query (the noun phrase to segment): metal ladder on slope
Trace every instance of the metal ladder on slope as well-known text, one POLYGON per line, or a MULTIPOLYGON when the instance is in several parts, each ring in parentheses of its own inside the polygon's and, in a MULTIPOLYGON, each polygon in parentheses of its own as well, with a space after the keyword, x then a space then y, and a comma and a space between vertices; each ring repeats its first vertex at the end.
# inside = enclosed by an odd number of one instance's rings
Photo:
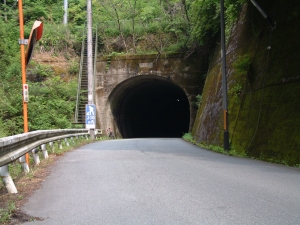
MULTIPOLYGON (((75 116, 73 125, 77 125, 76 124, 84 126, 85 122, 85 105, 88 104, 88 78, 87 57, 87 33, 86 31, 82 42, 80 65, 78 80, 77 97, 76 103, 75 116)), ((97 28, 93 30, 93 60, 94 58, 93 67, 93 76, 95 82, 96 65, 97 55, 98 41, 98 37, 97 28)), ((95 95, 94 98, 95 100, 95 95)))

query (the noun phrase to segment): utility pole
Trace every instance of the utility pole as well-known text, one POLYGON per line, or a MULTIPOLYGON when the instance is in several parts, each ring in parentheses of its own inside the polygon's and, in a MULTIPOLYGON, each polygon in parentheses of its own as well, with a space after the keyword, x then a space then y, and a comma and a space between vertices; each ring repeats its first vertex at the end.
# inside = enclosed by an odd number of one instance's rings
POLYGON ((64 0, 64 15, 63 24, 66 25, 67 25, 68 21, 68 0, 64 0))
MULTIPOLYGON (((93 54, 92 47, 93 49, 92 32, 92 0, 87 0, 87 55, 88 83, 88 104, 90 105, 94 105, 94 90, 93 67, 93 54)), ((90 134, 92 141, 95 137, 95 132, 94 134, 95 128, 94 126, 94 128, 90 128, 90 134)))
POLYGON ((224 10, 224 0, 220 1, 221 8, 220 6, 221 30, 221 47, 222 67, 222 85, 223 103, 223 107, 224 127, 224 150, 228 150, 230 149, 229 142, 229 134, 228 109, 227 90, 227 84, 226 65, 226 55, 225 36, 225 29, 224 10))

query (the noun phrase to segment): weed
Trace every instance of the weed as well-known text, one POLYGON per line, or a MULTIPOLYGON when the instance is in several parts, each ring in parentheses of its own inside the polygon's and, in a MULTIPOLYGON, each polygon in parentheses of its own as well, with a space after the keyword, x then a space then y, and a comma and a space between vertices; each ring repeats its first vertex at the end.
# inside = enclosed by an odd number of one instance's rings
POLYGON ((234 87, 230 89, 228 93, 233 96, 233 99, 234 97, 236 103, 240 103, 240 96, 242 92, 243 88, 241 83, 236 83, 234 87))
POLYGON ((233 63, 233 67, 238 75, 246 75, 248 73, 251 63, 251 58, 246 54, 242 56, 239 56, 237 60, 233 63))
POLYGON ((75 75, 79 73, 79 69, 78 62, 74 61, 72 61, 68 69, 69 74, 74 75, 75 75))
POLYGON ((16 208, 15 203, 12 201, 11 200, 8 204, 8 206, 4 209, 0 208, 0 224, 5 224, 5 223, 10 221, 12 214, 12 213, 16 208))
POLYGON ((107 73, 109 69, 111 61, 111 57, 110 55, 107 59, 106 67, 105 68, 105 72, 107 73))
POLYGON ((200 147, 211 150, 215 152, 227 155, 241 157, 248 157, 243 153, 245 152, 241 152, 241 153, 232 148, 229 152, 224 150, 221 146, 209 144, 209 145, 204 143, 200 143, 196 141, 193 137, 191 133, 185 133, 182 138, 187 141, 200 147))
POLYGON ((12 178, 13 179, 15 179, 19 177, 23 174, 22 167, 16 160, 15 162, 14 162, 10 164, 9 165, 9 171, 12 178))
POLYGON ((199 106, 202 102, 202 95, 198 94, 196 97, 196 101, 191 103, 193 104, 192 105, 198 108, 199 106))
POLYGON ((195 143, 195 141, 191 133, 185 133, 182 138, 187 141, 191 143, 195 143))

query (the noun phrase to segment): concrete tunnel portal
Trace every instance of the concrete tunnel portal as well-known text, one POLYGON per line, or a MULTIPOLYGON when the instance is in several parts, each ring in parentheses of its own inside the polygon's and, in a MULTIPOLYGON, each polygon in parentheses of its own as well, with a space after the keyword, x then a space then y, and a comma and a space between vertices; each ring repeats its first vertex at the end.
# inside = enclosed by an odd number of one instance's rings
POLYGON ((182 137, 183 134, 189 132, 190 118, 190 108, 188 99, 183 89, 168 78, 152 75, 141 75, 136 77, 130 78, 116 86, 108 98, 110 105, 112 114, 122 138, 171 137, 182 137))

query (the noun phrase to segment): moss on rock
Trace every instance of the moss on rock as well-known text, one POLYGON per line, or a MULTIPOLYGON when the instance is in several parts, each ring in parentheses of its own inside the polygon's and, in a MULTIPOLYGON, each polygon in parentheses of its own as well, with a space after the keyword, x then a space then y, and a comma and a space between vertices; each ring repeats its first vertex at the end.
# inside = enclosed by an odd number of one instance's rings
MULTIPOLYGON (((229 121, 229 130, 231 144, 235 151, 246 154, 251 157, 259 158, 268 161, 292 165, 300 164, 300 119, 298 110, 300 103, 300 69, 299 64, 300 60, 299 29, 300 17, 299 13, 300 5, 298 0, 287 1, 281 0, 274 1, 266 0, 261 5, 276 23, 276 29, 272 30, 266 20, 262 17, 254 6, 250 3, 244 8, 239 21, 233 30, 231 38, 229 39, 227 57, 229 121), (248 62, 241 65, 247 55, 248 62)), ((223 117, 222 106, 220 53, 212 60, 202 96, 202 104, 199 109, 193 131, 193 135, 197 141, 209 144, 223 145, 223 117)))

